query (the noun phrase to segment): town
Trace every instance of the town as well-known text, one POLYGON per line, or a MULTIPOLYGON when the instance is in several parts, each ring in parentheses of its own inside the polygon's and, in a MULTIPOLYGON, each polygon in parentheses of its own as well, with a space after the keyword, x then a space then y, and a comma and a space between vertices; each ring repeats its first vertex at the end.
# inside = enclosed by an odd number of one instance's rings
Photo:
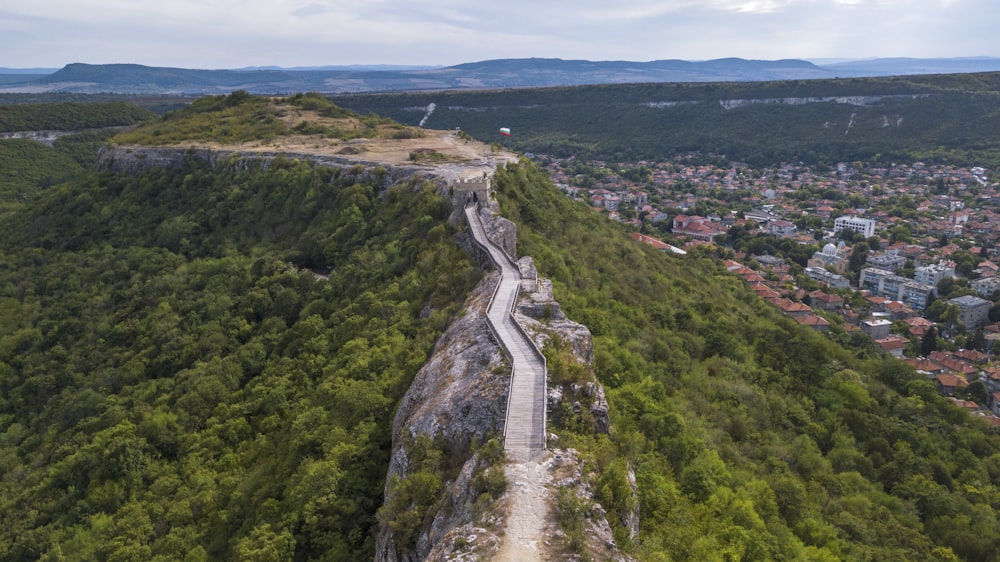
POLYGON ((797 322, 854 347, 866 347, 898 357, 935 382, 938 390, 960 406, 1000 427, 1000 361, 993 361, 1000 353, 1000 254, 995 247, 1000 234, 1000 189, 982 168, 913 163, 852 162, 825 167, 790 164, 768 169, 753 168, 715 155, 686 154, 661 162, 618 163, 534 156, 565 194, 632 228, 633 239, 673 253, 701 253, 716 257, 753 292, 797 322))

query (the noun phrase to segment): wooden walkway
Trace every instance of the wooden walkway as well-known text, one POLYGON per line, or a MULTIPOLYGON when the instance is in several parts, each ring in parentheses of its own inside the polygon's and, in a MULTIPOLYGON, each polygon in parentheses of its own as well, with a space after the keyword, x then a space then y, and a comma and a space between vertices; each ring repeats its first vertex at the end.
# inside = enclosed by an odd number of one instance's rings
POLYGON ((490 255, 491 259, 501 272, 501 281, 486 311, 491 327, 512 362, 512 375, 508 401, 504 434, 506 451, 510 460, 526 462, 545 450, 546 438, 546 370, 543 356, 512 315, 520 287, 521 278, 519 269, 513 259, 489 239, 474 204, 465 208, 468 223, 474 239, 490 255))

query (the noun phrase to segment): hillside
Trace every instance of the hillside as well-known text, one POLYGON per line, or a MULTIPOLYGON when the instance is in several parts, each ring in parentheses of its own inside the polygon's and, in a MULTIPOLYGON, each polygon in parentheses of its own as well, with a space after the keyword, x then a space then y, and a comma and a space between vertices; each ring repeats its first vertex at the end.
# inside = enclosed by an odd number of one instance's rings
MULTIPOLYGON (((612 514, 625 516, 630 508, 630 488, 624 477, 627 466, 635 469, 640 503, 640 543, 632 545, 641 560, 956 560, 1000 560, 1000 493, 1000 435, 985 423, 955 408, 930 382, 895 360, 870 353, 865 345, 854 348, 846 333, 829 339, 780 316, 711 258, 671 256, 633 242, 616 226, 583 205, 570 202, 529 164, 498 171, 497 184, 503 214, 518 225, 518 251, 534 256, 540 273, 549 276, 567 315, 593 331, 596 376, 607 386, 614 430, 609 440, 591 433, 593 418, 565 411, 557 428, 560 446, 575 446, 593 458, 598 501, 612 514)), ((559 372, 557 350, 550 358, 551 378, 583 375, 559 372)), ((628 544, 622 527, 615 528, 619 544, 628 544)))
MULTIPOLYGON (((432 436, 414 437, 413 478, 385 486, 392 457, 391 418, 443 331, 468 315, 461 307, 484 274, 451 218, 456 210, 441 180, 483 174, 486 149, 452 131, 424 131, 371 115, 361 117, 312 94, 274 100, 241 94, 209 98, 114 138, 108 169, 55 183, 0 220, 0 402, 0 559, 373 560, 379 519, 411 543, 431 507, 445 505, 444 486, 472 453, 497 461, 496 441, 450 449, 432 436), (386 488, 401 492, 383 503, 386 488)), ((603 434, 590 408, 565 402, 549 414, 558 447, 575 451, 593 499, 559 493, 555 505, 566 543, 586 555, 580 528, 599 502, 620 548, 640 560, 999 560, 1000 556, 1000 434, 939 396, 930 382, 845 333, 817 334, 779 315, 704 252, 672 257, 633 242, 618 225, 567 198, 529 161, 502 164, 493 175, 501 214, 517 225, 517 252, 532 256, 568 315, 593 332, 593 367, 577 363, 567 341, 554 337, 544 351, 551 379, 571 389, 598 378, 607 388, 612 430, 603 434), (639 535, 630 537, 638 497, 639 535)), ((483 361, 462 363, 466 376, 483 367, 496 383, 487 331, 480 325, 475 335, 451 333, 452 342, 479 350, 483 361)), ((501 487, 488 466, 466 491, 475 511, 501 487)), ((543 330, 555 321, 551 308, 537 318, 543 330)), ((454 375, 445 367, 436 379, 443 385, 454 375)), ((454 417, 475 417, 471 406, 454 417)), ((478 288, 480 307, 490 291, 478 288)))
POLYGON ((360 113, 375 112, 409 124, 420 122, 432 102, 436 109, 425 122, 428 127, 451 129, 457 127, 477 138, 497 141, 521 151, 615 161, 657 160, 688 151, 723 154, 734 160, 758 164, 792 161, 821 164, 860 160, 904 161, 917 159, 958 161, 970 165, 999 165, 1000 127, 995 109, 1000 91, 1000 73, 914 77, 700 84, 637 84, 473 92, 346 95, 333 97, 336 103, 360 113), (511 138, 503 140, 497 132, 500 127, 511 128, 511 138))

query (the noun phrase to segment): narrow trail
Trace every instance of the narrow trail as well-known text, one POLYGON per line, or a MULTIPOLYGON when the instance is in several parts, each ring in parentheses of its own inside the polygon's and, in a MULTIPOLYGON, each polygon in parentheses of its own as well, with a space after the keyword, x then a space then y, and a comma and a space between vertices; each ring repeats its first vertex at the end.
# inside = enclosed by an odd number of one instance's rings
POLYGON ((466 217, 474 238, 488 253, 501 272, 501 279, 487 312, 490 324, 512 361, 512 375, 504 434, 508 462, 504 469, 508 484, 507 526, 500 550, 493 560, 527 562, 544 560, 545 537, 549 535, 545 527, 550 524, 547 484, 552 480, 549 471, 552 456, 545 450, 545 363, 537 349, 514 319, 511 313, 516 303, 521 281, 520 271, 513 259, 489 239, 474 204, 465 208, 466 217))

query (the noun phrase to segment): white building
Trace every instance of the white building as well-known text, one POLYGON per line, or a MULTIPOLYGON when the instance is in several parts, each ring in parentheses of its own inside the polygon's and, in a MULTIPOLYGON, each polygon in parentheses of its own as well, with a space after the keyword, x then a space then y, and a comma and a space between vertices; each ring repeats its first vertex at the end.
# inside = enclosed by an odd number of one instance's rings
POLYGON ((807 267, 804 271, 808 277, 819 283, 833 288, 844 289, 850 286, 849 280, 843 276, 829 271, 821 267, 807 267))
POLYGON ((873 236, 875 231, 875 221, 870 219, 865 219, 852 216, 845 216, 835 219, 834 231, 837 232, 844 230, 851 230, 868 238, 873 236))
POLYGON ((937 264, 932 264, 915 268, 914 275, 914 280, 921 283, 932 285, 936 287, 943 278, 955 278, 955 271, 954 266, 941 261, 937 264))
POLYGON ((895 274, 890 271, 874 268, 863 268, 859 282, 859 288, 868 290, 874 295, 902 302, 911 307, 918 310, 924 310, 929 296, 937 289, 932 285, 918 282, 895 274))

